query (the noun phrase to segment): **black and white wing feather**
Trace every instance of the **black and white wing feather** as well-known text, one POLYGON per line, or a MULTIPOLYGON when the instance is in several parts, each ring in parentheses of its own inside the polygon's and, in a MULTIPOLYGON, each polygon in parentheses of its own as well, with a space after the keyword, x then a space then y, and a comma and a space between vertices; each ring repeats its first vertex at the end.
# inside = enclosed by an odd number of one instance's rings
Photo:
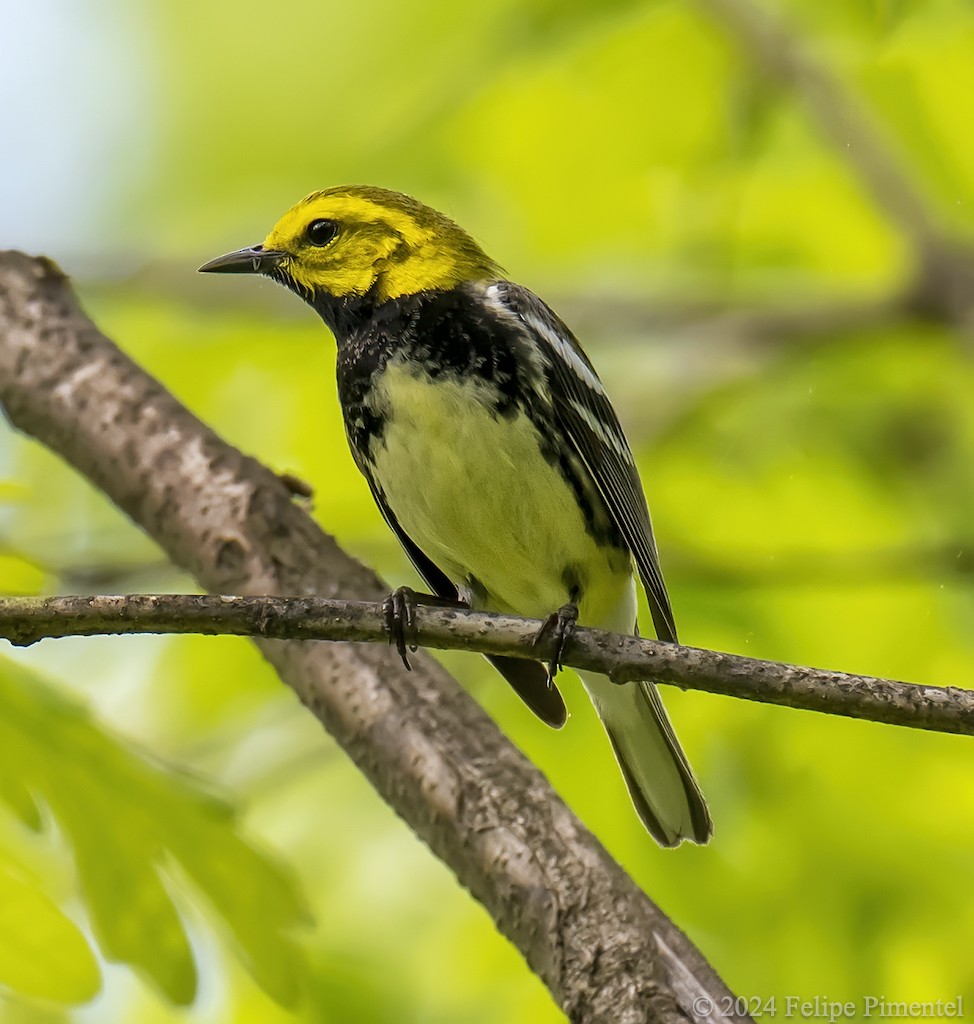
POLYGON ((558 426, 574 447, 595 481, 612 518, 633 554, 638 572, 647 596, 658 639, 676 643, 677 637, 672 611, 661 572, 648 509, 636 465, 616 414, 593 367, 570 330, 545 303, 528 290, 507 281, 488 285, 488 297, 493 304, 503 306, 517 317, 544 353, 551 401, 558 426))

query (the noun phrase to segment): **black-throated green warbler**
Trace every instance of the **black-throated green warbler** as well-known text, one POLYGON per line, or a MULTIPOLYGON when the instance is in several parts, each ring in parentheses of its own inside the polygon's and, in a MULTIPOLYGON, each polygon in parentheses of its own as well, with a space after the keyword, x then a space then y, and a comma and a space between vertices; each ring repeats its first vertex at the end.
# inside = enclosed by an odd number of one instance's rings
MULTIPOLYGON (((645 588, 658 638, 676 642, 676 633, 638 472, 619 421, 592 366, 573 335, 548 306, 526 289, 508 281, 472 238, 448 218, 411 198, 382 188, 338 187, 312 194, 288 211, 261 244, 219 257, 200 270, 265 274, 288 287, 315 308, 338 340, 338 390, 351 451, 383 515, 432 591, 443 601, 542 619, 561 609, 557 624, 564 633, 576 615, 579 623, 630 634, 637 628, 636 572, 645 588)), ((670 847, 686 837, 703 844, 713 831, 707 806, 652 682, 615 685, 601 674, 581 674, 604 725, 640 817, 657 841, 670 847)), ((565 721, 565 706, 548 670, 536 662, 494 657, 490 659, 540 718, 557 727, 565 721)))

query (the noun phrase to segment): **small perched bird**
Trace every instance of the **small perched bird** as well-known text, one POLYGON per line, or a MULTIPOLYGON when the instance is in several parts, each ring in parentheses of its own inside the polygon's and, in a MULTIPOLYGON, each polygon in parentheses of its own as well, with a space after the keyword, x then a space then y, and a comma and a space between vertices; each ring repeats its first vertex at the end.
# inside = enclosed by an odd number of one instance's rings
MULTIPOLYGON (((465 231, 447 217, 405 195, 373 187, 345 186, 312 193, 286 213, 261 244, 220 256, 200 271, 263 274, 288 287, 316 310, 336 338, 338 391, 351 452, 388 524, 439 602, 542 619, 553 625, 560 646, 577 622, 625 634, 638 632, 635 574, 645 589, 658 639, 676 642, 676 631, 637 468, 615 412, 591 363, 566 325, 532 292, 505 279, 498 266, 465 231)), ((615 685, 606 676, 580 673, 608 735, 638 814, 658 843, 672 847, 685 838, 705 844, 713 831, 708 808, 652 682, 615 685)), ((548 670, 538 662, 501 657, 490 659, 533 711, 554 728, 565 724, 565 704, 552 678, 558 657, 548 670)), ((393 604, 393 618, 403 613, 401 590, 393 604)))

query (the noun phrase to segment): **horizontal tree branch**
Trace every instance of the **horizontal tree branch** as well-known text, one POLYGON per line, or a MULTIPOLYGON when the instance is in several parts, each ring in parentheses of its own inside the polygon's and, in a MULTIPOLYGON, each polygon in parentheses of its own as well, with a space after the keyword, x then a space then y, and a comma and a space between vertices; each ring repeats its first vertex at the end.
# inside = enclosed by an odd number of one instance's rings
MULTIPOLYGON (((974 690, 937 687, 791 665, 578 627, 563 655, 565 666, 603 672, 619 683, 645 679, 746 699, 920 729, 974 735, 974 690)), ((230 634, 280 639, 387 642, 382 603, 302 598, 177 595, 131 595, 0 599, 0 635, 16 644, 29 644, 44 638, 99 634, 168 633, 230 634)), ((534 645, 541 621, 419 604, 416 610, 415 641, 422 646, 443 650, 465 650, 547 660, 553 653, 550 639, 534 645)))

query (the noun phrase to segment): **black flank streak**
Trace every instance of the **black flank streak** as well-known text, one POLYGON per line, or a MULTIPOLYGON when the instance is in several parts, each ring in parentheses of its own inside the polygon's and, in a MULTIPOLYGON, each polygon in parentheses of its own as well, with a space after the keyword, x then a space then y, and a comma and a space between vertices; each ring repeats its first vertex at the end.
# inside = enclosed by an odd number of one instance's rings
POLYGON ((578 603, 585 588, 585 581, 579 565, 573 563, 568 565, 563 569, 561 578, 569 597, 570 602, 576 604, 578 603))

